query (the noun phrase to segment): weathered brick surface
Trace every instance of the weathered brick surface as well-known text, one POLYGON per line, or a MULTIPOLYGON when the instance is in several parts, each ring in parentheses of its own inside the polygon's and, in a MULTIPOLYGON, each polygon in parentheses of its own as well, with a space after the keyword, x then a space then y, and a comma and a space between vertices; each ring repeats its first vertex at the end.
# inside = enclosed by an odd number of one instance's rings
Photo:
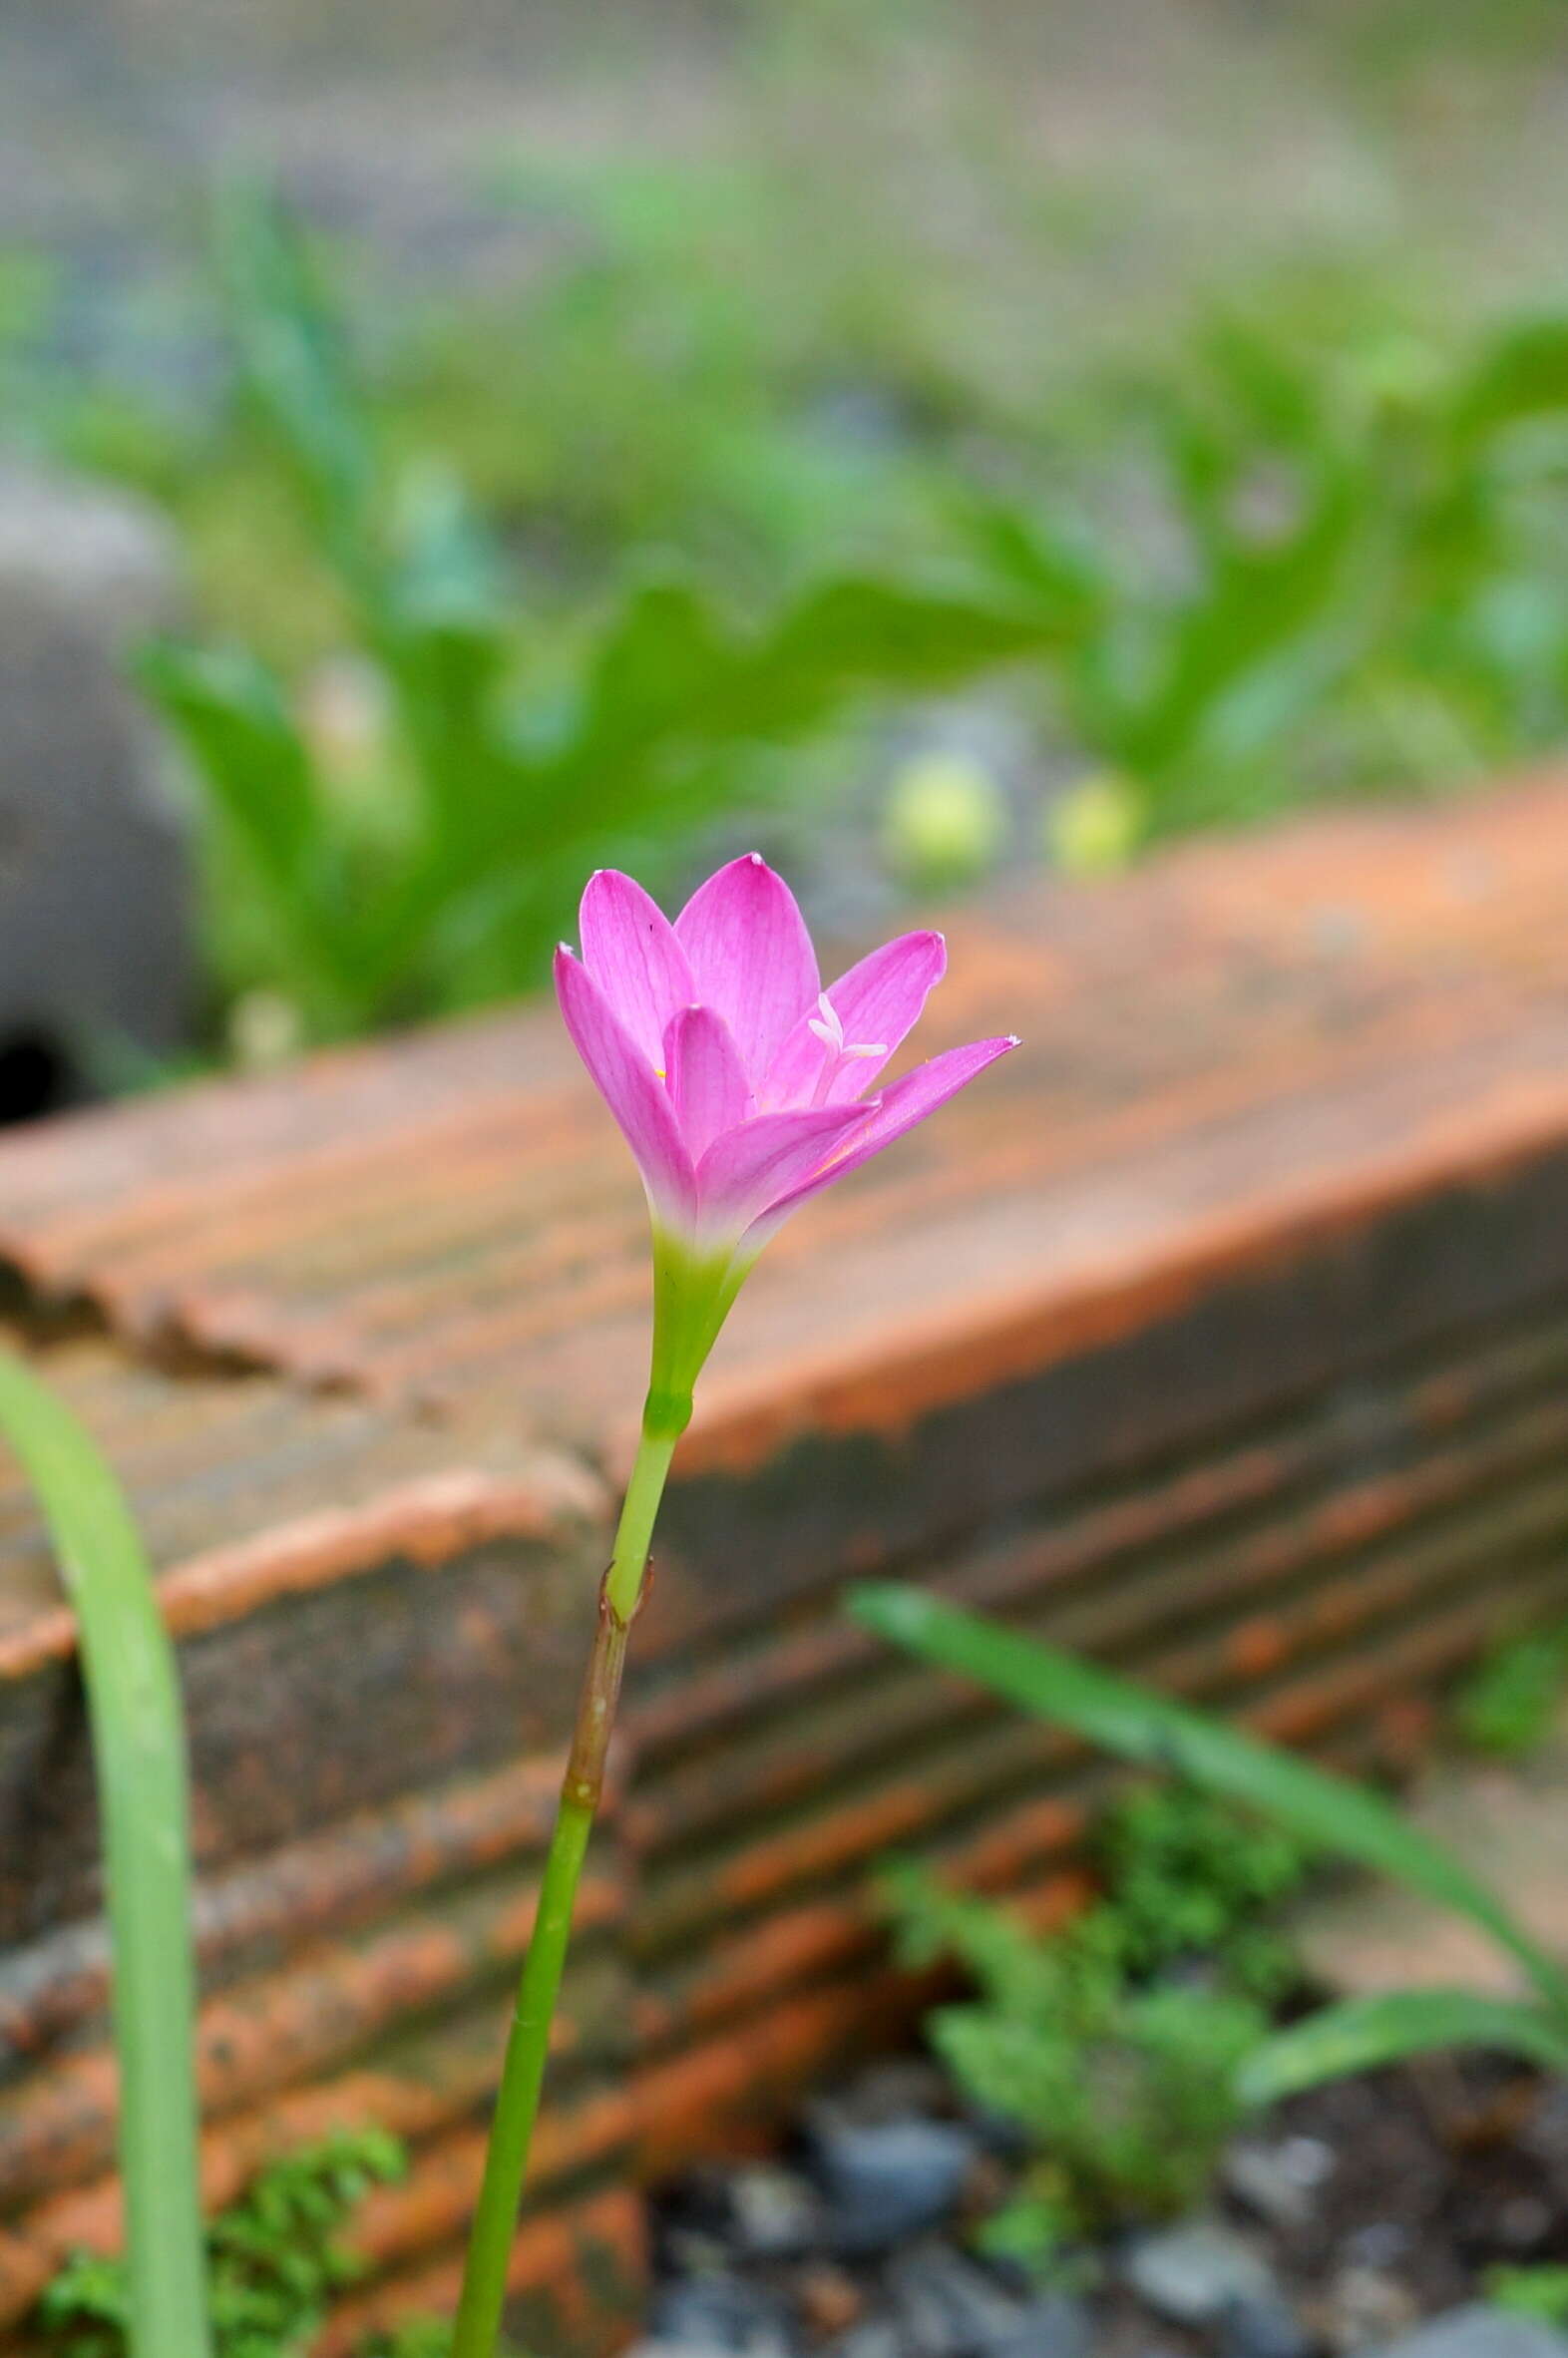
MULTIPOLYGON (((1568 785, 1548 779, 1471 808, 1355 818, 1183 854, 1113 888, 1028 896, 965 917, 932 1041, 1015 1027, 1028 1044, 934 1124, 806 1213, 773 1247, 731 1323, 679 1465, 628 1692, 619 1798, 596 1854, 520 2287, 534 2301, 589 2245, 569 2293, 591 2340, 635 2273, 636 2218, 615 2180, 631 2150, 648 2170, 757 2122, 838 2049, 887 2029, 913 1997, 886 1969, 865 1892, 887 1846, 917 1847, 1049 1917, 1075 1895, 1074 1840, 1106 1772, 1063 1741, 874 1648, 837 1611, 844 1578, 873 1567, 928 1581, 1353 1765, 1406 1755, 1426 1730, 1436 1689, 1500 1619, 1560 1610, 1568 1591, 1568 785)), ((373 2274, 330 2346, 391 2305, 447 2296, 481 2155, 483 2114, 645 1355, 645 1264, 635 1179, 547 1010, 321 1059, 302 1073, 70 1118, 0 1145, 0 1252, 13 1270, 18 1335, 101 1434, 137 1497, 183 1654, 196 1765, 208 2193, 221 2200, 265 2153, 337 2119, 386 2119, 415 2145, 410 2181, 377 2196, 360 2229, 373 2274)), ((70 1631, 24 1492, 0 1472, 0 2312, 14 2320, 70 2241, 113 2234, 112 2106, 91 1800, 70 1631)))
MULTIPOLYGON (((154 1368, 99 1338, 66 1339, 38 1350, 40 1363, 131 1476, 179 1641, 193 1736, 203 2010, 199 2036, 208 2197, 225 2201, 268 2156, 338 2125, 380 2120, 414 2142, 413 2172, 366 2220, 376 2272, 418 2278, 449 2254, 475 2173, 475 2146, 554 1808, 559 1758, 606 1541, 604 1487, 580 1463, 501 1433, 438 1433, 359 1401, 310 1398, 269 1378, 154 1368)), ((20 1479, 8 1465, 0 1483, 0 2326, 17 2321, 72 2247, 114 2241, 120 2225, 112 2167, 114 2092, 90 1760, 67 1614, 20 1479)), ((624 1874, 608 1842, 587 1885, 585 1929, 562 2026, 561 2111, 543 2145, 537 2221, 519 2246, 519 2282, 538 2291, 574 2218, 623 2171, 631 2125, 624 1874)))

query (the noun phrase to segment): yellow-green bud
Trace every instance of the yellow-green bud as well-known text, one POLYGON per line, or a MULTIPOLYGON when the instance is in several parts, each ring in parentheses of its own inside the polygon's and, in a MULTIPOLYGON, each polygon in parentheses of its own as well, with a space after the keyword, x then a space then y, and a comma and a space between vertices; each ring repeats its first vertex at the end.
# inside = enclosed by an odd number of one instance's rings
POLYGON ((1004 838, 1006 813, 1001 790, 992 774, 974 757, 952 752, 924 754, 906 763, 892 779, 884 814, 884 839, 888 861, 903 878, 922 887, 964 883, 983 873, 997 858, 1004 838))
POLYGON ((1109 772, 1086 776, 1048 809, 1046 821, 1048 852, 1065 873, 1079 877, 1108 874, 1124 868, 1132 859, 1144 831, 1143 801, 1132 781, 1109 772))

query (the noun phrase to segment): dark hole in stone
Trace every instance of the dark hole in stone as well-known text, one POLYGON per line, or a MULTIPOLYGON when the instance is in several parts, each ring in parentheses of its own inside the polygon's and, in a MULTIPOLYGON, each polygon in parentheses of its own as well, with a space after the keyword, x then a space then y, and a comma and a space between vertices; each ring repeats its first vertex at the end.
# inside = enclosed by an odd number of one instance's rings
POLYGON ((19 1032, 0 1039, 0 1125, 15 1124, 55 1110, 67 1103, 74 1093, 71 1068, 59 1045, 39 1032, 19 1032))

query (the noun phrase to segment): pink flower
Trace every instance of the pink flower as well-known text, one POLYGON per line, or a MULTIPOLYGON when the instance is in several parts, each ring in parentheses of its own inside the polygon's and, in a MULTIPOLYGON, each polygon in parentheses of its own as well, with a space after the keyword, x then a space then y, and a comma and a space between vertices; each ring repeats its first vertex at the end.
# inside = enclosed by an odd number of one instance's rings
POLYGON ((734 860, 702 884, 672 925, 633 879, 613 871, 596 872, 582 898, 582 961, 564 944, 556 957, 556 984, 567 1029, 637 1159, 652 1211, 663 1291, 703 1297, 707 1314, 691 1322, 707 1333, 701 1357, 762 1246, 795 1207, 905 1134, 1016 1042, 1005 1036, 948 1050, 880 1090, 874 1086, 946 969, 945 944, 936 932, 910 933, 876 950, 823 991, 810 936, 789 888, 756 854, 734 860))

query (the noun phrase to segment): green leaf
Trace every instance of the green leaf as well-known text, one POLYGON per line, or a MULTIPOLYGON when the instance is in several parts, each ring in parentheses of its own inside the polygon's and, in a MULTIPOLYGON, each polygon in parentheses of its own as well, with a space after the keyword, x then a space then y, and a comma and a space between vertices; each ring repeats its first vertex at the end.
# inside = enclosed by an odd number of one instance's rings
POLYGON ((308 1006, 315 1027, 328 1035, 375 1011, 364 973, 367 937, 375 912, 363 893, 346 890, 342 832, 277 681, 260 660, 240 650, 208 650, 161 641, 141 650, 139 674, 192 757, 199 782, 241 853, 246 891, 287 990, 308 1006))
POLYGON ((216 212, 218 261, 227 294, 229 319, 243 383, 287 456, 333 542, 338 559, 353 571, 353 545, 364 528, 375 472, 370 438, 355 397, 338 321, 322 297, 303 238, 274 194, 264 185, 235 181, 221 193, 216 212))
POLYGON ((840 695, 870 689, 927 691, 966 680, 980 670, 1034 652, 1064 639, 1078 619, 1075 590, 1064 586, 1059 601, 1049 602, 1042 592, 1028 602, 1001 599, 970 587, 908 587, 866 576, 847 575, 824 582, 805 593, 757 650, 751 688, 760 698, 773 681, 791 681, 796 699, 840 695))
POLYGON ((1475 1923, 1521 1966, 1550 2004, 1568 2016, 1568 1979, 1517 1924, 1501 1901, 1452 1856, 1373 1792, 1250 1737, 1222 1722, 1041 1643, 967 1613, 910 1586, 869 1584, 851 1591, 850 1611, 866 1628, 943 1667, 966 1674, 1038 1718, 1060 1724, 1087 1741, 1127 1760, 1177 1774, 1270 1815, 1319 1849, 1390 1876, 1475 1923))
POLYGON ((1493 1648, 1469 1678, 1457 1699, 1455 1717, 1460 1736, 1472 1747, 1506 1758, 1527 1757, 1547 1741, 1568 1683, 1568 1624, 1519 1633, 1493 1648))
POLYGON ((1494 2266, 1488 2269, 1482 2282, 1486 2298, 1497 2307, 1559 2326, 1568 2321, 1568 2266, 1546 2262, 1494 2266))
POLYGON ((573 756, 580 758, 589 746, 595 758, 614 751, 633 751, 669 734, 700 733, 705 726, 705 702, 733 668, 735 655, 706 603, 687 583, 675 578, 638 582, 608 622, 590 659, 573 756))
POLYGON ((1039 514, 1031 504, 977 492, 955 503, 957 526, 972 542, 979 560, 1020 597, 1043 608, 1064 639, 1075 638, 1093 626, 1103 628, 1115 590, 1106 556, 1081 529, 1075 532, 1039 514))
POLYGON ((568 853, 588 854, 638 830, 666 836, 676 821, 692 821, 736 791, 757 746, 792 741, 861 696, 951 684, 1049 641, 1056 625, 1042 613, 975 591, 911 589, 857 576, 834 578, 807 590, 761 631, 743 635, 725 627, 708 600, 679 577, 644 581, 635 586, 603 631, 577 702, 554 727, 525 730, 515 793, 497 811, 490 837, 472 847, 470 878, 494 909, 493 923, 521 926, 516 900, 497 899, 497 879, 516 865, 519 837, 535 846, 535 876, 548 890, 568 853))
POLYGON ((1512 323, 1487 345, 1454 403, 1454 429, 1461 442, 1471 447, 1523 422, 1568 416, 1568 317, 1550 315, 1512 323))
POLYGON ((143 650, 137 662, 140 678, 184 740, 213 798, 271 887, 288 897, 296 891, 321 820, 309 756, 275 678, 257 658, 240 650, 204 650, 161 640, 143 650))
POLYGON ((127 2210, 130 2345, 135 2358, 205 2358, 209 2346, 197 2153, 197 2108, 194 2062, 195 1973, 190 1933, 189 1796, 183 1713, 174 1658, 140 1539, 111 1469, 65 1407, 14 1359, 0 1355, 0 1426, 38 1495, 79 1629, 103 1829, 113 1958, 113 2013, 121 2086, 119 2148, 127 2210))
POLYGON ((1237 2076, 1238 2093, 1247 2104, 1264 2106, 1326 2081, 1373 2070, 1421 2053, 1467 2047, 1503 2052, 1556 2072, 1568 2068, 1568 2035, 1538 2006, 1488 1998, 1462 1989, 1420 1989, 1384 1993, 1329 2006, 1264 2042, 1242 2063, 1237 2076))
POLYGON ((1059 625, 1040 610, 979 591, 913 588, 861 576, 839 576, 812 586, 759 632, 742 636, 723 627, 706 599, 679 578, 640 583, 607 628, 591 667, 569 758, 575 768, 616 750, 640 761, 797 737, 837 707, 860 695, 940 688, 1051 642, 1059 625))

